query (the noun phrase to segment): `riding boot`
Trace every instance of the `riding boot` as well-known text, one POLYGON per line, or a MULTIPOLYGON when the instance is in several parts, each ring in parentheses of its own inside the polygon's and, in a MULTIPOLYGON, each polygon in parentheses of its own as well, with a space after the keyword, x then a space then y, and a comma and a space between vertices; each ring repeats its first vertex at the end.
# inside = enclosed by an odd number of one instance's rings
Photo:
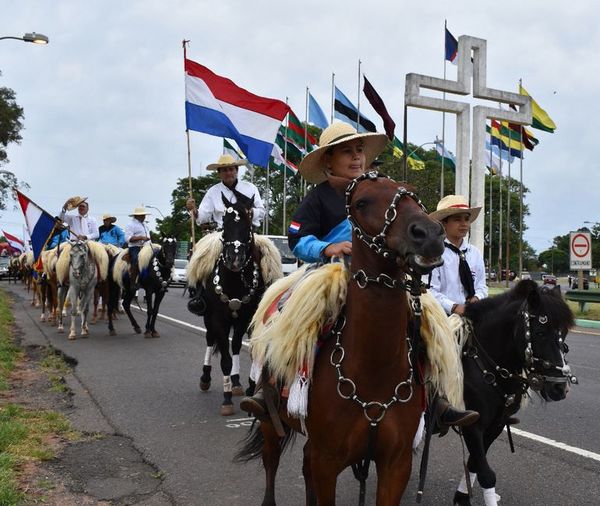
POLYGON ((258 388, 253 397, 245 397, 241 400, 240 405, 240 409, 243 411, 251 414, 260 420, 264 420, 268 417, 267 412, 267 408, 263 390, 261 387, 262 385, 256 388, 258 388))
POLYGON ((452 406, 446 398, 441 396, 437 396, 434 400, 431 408, 435 417, 436 423, 442 434, 451 426, 460 427, 465 427, 473 424, 478 421, 480 416, 477 411, 467 410, 459 410, 452 406))
POLYGON ((509 416, 506 421, 506 425, 516 425, 520 423, 520 419, 518 417, 514 416, 509 416))
POLYGON ((132 264, 130 267, 130 288, 132 293, 135 293, 137 286, 139 274, 139 269, 137 265, 132 264))

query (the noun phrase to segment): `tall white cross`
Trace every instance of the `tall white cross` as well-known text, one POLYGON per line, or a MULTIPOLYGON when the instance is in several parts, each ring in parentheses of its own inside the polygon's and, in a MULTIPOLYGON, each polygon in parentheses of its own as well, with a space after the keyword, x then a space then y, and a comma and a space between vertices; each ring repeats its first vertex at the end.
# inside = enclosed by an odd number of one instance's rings
MULTIPOLYGON (((456 114, 456 151, 457 155, 455 189, 455 193, 469 197, 471 206, 485 208, 485 151, 486 119, 491 118, 523 125, 530 125, 532 118, 530 97, 510 92, 493 89, 486 86, 486 74, 487 44, 486 40, 464 35, 458 38, 458 68, 457 81, 443 79, 411 73, 406 75, 405 105, 456 114), (424 96, 420 94, 421 88, 429 89, 463 96, 471 94, 474 98, 485 99, 518 106, 518 112, 477 105, 473 107, 472 152, 472 164, 469 163, 470 145, 470 103, 424 96)), ((483 252, 484 240, 484 212, 481 212, 476 221, 472 224, 470 242, 483 252)))

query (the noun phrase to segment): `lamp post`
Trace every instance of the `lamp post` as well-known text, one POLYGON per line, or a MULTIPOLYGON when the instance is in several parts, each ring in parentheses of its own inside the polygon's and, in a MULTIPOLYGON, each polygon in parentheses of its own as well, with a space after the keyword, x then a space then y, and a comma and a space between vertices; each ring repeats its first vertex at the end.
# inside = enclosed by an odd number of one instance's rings
POLYGON ((49 38, 45 35, 34 32, 29 33, 25 33, 22 37, 10 36, 4 36, 0 37, 0 40, 11 39, 16 40, 20 40, 25 42, 29 42, 40 45, 45 45, 49 43, 49 38))
POLYGON ((154 209, 159 212, 160 215, 163 220, 166 218, 159 208, 155 207, 156 206, 148 205, 146 203, 145 207, 149 208, 154 209))

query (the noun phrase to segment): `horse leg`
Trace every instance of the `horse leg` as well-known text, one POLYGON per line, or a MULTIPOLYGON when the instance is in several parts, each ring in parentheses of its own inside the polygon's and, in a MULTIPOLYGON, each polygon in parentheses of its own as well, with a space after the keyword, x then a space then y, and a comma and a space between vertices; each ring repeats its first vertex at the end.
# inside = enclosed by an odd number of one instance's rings
POLYGON ((40 288, 41 311, 40 321, 45 322, 46 320, 46 305, 47 301, 46 294, 46 287, 43 283, 42 285, 41 283, 40 288))
POLYGON ((89 312, 90 298, 93 297, 93 293, 88 292, 83 295, 80 303, 81 309, 82 328, 81 333, 81 337, 89 337, 88 316, 89 312))
POLYGON ((310 440, 307 440, 304 446, 303 451, 303 461, 302 470, 305 483, 305 490, 306 506, 317 506, 316 498, 313 487, 311 470, 310 463, 310 440))
POLYGON ((92 324, 96 324, 97 322, 97 314, 98 310, 99 298, 100 296, 98 287, 95 287, 93 295, 93 311, 92 318, 90 322, 92 324))
POLYGON ((71 314, 70 331, 68 337, 70 340, 76 339, 76 328, 75 330, 76 323, 77 307, 77 303, 78 295, 75 290, 71 289, 69 290, 71 305, 71 314))
POLYGON ((109 335, 113 336, 117 334, 116 333, 113 323, 113 317, 115 313, 118 302, 119 296, 119 288, 117 284, 112 281, 107 281, 107 289, 108 295, 106 299, 107 303, 107 311, 108 321, 109 335))
MULTIPOLYGON (((469 451, 468 468, 470 472, 476 472, 478 481, 483 490, 484 496, 485 506, 497 506, 497 497, 495 491, 496 477, 495 473, 489 465, 486 455, 486 448, 484 442, 484 437, 482 429, 470 427, 464 430, 464 436, 465 442, 469 451)), ((468 503, 462 503, 455 500, 455 504, 463 505, 468 503)), ((454 497, 460 494, 465 495, 458 490, 454 497)))
POLYGON ((240 357, 239 357, 242 344, 242 338, 245 331, 244 326, 240 324, 234 327, 234 332, 232 340, 232 367, 231 371, 232 393, 235 396, 241 396, 245 393, 242 385, 240 381, 240 357))
POLYGON ((410 477, 412 464, 412 440, 405 442, 406 448, 396 458, 377 463, 377 499, 376 504, 379 506, 394 506, 399 505, 410 477))
POLYGON ((58 287, 58 308, 57 314, 58 326, 57 331, 60 333, 64 332, 64 318, 63 309, 65 298, 65 294, 66 295, 64 286, 60 285, 58 287))
POLYGON ((281 455, 281 450, 280 439, 271 422, 260 422, 259 430, 263 433, 262 459, 265 472, 266 484, 264 497, 261 506, 276 506, 275 495, 275 481, 281 455))
POLYGON ((134 294, 129 287, 125 287, 123 295, 123 307, 136 333, 141 333, 141 329, 132 314, 130 306, 134 294))
POLYGON ((229 344, 227 336, 226 341, 227 350, 222 346, 218 347, 220 348, 221 359, 220 363, 223 376, 223 392, 224 398, 220 412, 222 416, 229 416, 234 414, 234 408, 232 400, 232 384, 231 380, 232 360, 229 350, 229 344))
POLYGON ((336 487, 337 477, 341 470, 336 469, 337 464, 327 457, 316 451, 314 446, 310 453, 310 466, 314 492, 319 506, 335 506, 336 487))
POLYGON ((159 338, 160 334, 155 330, 155 324, 158 314, 161 302, 165 294, 164 290, 160 289, 155 295, 154 304, 151 321, 150 323, 151 335, 154 338, 159 338))
POLYGON ((147 309, 147 314, 145 330, 144 337, 147 338, 152 338, 151 324, 152 316, 154 310, 153 299, 153 292, 149 289, 144 289, 145 295, 144 297, 146 301, 147 309))
POLYGON ((212 370, 211 362, 213 351, 214 342, 210 342, 212 339, 209 340, 209 332, 207 332, 207 345, 205 351, 205 355, 203 367, 203 372, 201 376, 199 385, 201 391, 208 391, 210 387, 211 381, 211 368, 212 370))

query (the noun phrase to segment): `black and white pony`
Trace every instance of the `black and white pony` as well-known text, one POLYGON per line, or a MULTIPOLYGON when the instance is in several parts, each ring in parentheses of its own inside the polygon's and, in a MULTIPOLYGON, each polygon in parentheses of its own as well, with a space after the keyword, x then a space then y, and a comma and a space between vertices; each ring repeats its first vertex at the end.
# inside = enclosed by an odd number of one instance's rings
POLYGON ((240 381, 239 356, 243 338, 267 285, 282 276, 280 253, 269 239, 252 232, 252 213, 254 200, 236 191, 237 203, 232 203, 222 194, 222 200, 226 209, 223 220, 223 231, 210 234, 198 241, 188 267, 188 281, 192 287, 201 283, 205 284, 204 298, 206 305, 204 320, 206 328, 206 348, 202 375, 200 379, 200 389, 205 392, 211 387, 211 360, 213 353, 218 351, 221 357, 220 362, 223 379, 224 400, 220 411, 223 416, 233 415, 234 411, 232 395, 243 395, 244 391, 240 381), (229 337, 233 330, 230 353, 229 337))
POLYGON ((561 296, 559 287, 552 289, 541 288, 532 280, 523 280, 508 292, 467 306, 462 334, 464 338, 462 357, 464 373, 464 394, 466 408, 478 411, 481 417, 476 424, 462 429, 469 453, 468 464, 470 483, 463 477, 454 497, 454 505, 465 506, 471 505, 469 491, 476 478, 482 487, 486 506, 496 506, 499 499, 495 492, 496 476, 487 459, 487 451, 506 426, 511 444, 509 418, 521 408, 522 400, 532 391, 538 393, 544 401, 560 401, 566 397, 570 383, 578 383, 571 373, 565 357, 569 349, 565 341, 568 331, 574 324, 573 314, 561 296))
MULTIPOLYGON (((161 336, 155 329, 155 325, 161 302, 167 290, 176 254, 177 242, 175 238, 164 238, 160 245, 147 242, 141 249, 138 256, 139 280, 139 288, 144 289, 147 313, 144 337, 156 338, 161 336)), ((112 271, 112 285, 109 289, 109 304, 107 310, 109 317, 109 331, 111 335, 115 335, 115 330, 113 324, 113 315, 117 308, 119 295, 119 286, 122 290, 123 302, 123 307, 136 333, 141 333, 141 329, 131 311, 131 303, 135 296, 135 290, 130 280, 129 257, 127 248, 116 257, 112 271)))

